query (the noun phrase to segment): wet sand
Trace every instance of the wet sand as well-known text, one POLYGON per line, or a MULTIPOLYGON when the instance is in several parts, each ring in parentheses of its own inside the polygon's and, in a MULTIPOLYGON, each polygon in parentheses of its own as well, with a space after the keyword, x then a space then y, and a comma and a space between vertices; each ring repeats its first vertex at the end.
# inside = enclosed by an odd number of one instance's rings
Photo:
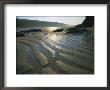
MULTIPOLYGON (((16 67, 16 73, 19 74, 93 74, 94 72, 94 40, 90 38, 89 40, 86 40, 86 38, 80 37, 80 35, 76 37, 80 40, 83 40, 79 42, 78 42, 75 40, 71 41, 73 40, 69 39, 70 41, 70 44, 66 44, 66 41, 64 42, 60 40, 61 41, 55 41, 56 37, 52 38, 54 39, 48 37, 48 35, 54 35, 54 33, 51 33, 47 35, 43 36, 41 31, 40 33, 34 36, 33 36, 30 34, 26 34, 25 36, 21 37, 17 37, 17 44, 16 42, 17 50, 16 67), (72 44, 71 42, 73 42, 77 44, 72 44), (42 35, 39 35, 40 34, 42 35)), ((57 37, 59 37, 61 35, 57 33, 57 37)), ((66 38, 66 35, 65 36, 66 38)), ((67 38, 68 40, 68 37, 67 38)))

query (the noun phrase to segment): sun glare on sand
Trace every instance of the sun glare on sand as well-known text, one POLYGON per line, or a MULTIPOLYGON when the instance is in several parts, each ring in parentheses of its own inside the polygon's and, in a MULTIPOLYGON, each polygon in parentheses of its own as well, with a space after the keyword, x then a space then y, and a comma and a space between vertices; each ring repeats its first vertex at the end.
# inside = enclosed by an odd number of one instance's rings
POLYGON ((59 42, 59 41, 61 38, 62 37, 56 34, 52 34, 54 35, 50 35, 49 38, 51 40, 55 42, 59 42))
POLYGON ((51 40, 55 41, 57 39, 57 35, 53 34, 55 35, 51 36, 51 40))

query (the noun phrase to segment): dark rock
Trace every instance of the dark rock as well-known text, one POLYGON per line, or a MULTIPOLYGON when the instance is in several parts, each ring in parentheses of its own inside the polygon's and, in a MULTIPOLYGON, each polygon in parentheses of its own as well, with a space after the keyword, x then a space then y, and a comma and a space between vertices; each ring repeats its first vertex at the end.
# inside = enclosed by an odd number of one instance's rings
POLYGON ((24 36, 24 32, 22 30, 21 32, 17 32, 16 35, 18 37, 23 37, 24 36))
POLYGON ((57 29, 52 32, 62 32, 64 30, 62 29, 57 29))

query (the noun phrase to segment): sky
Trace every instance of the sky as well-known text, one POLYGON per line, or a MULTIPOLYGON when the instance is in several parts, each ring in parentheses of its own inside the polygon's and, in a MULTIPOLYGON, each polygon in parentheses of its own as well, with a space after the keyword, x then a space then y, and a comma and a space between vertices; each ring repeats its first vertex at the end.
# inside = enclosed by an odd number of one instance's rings
POLYGON ((85 17, 86 16, 17 16, 17 18, 22 19, 35 20, 43 21, 56 22, 62 23, 70 25, 75 25, 80 24, 84 21, 85 17))

